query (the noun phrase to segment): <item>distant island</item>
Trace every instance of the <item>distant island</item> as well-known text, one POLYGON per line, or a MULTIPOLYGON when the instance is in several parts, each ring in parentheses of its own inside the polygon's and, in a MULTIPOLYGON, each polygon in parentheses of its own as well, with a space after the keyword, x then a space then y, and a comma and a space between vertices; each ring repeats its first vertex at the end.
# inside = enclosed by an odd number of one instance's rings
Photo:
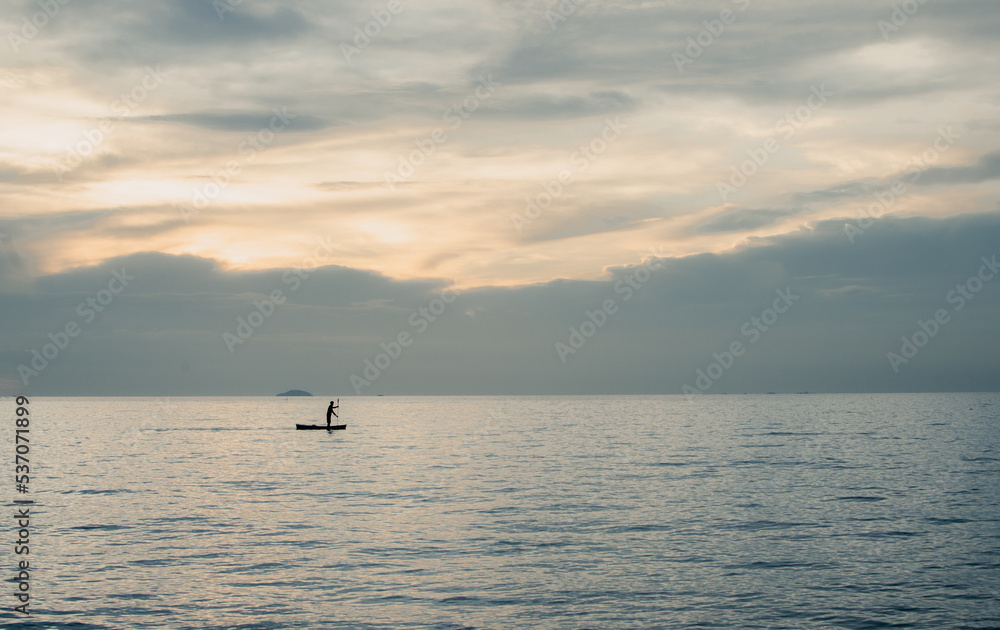
POLYGON ((312 394, 308 392, 301 390, 297 390, 293 389, 283 393, 276 395, 280 397, 295 396, 312 396, 312 394))

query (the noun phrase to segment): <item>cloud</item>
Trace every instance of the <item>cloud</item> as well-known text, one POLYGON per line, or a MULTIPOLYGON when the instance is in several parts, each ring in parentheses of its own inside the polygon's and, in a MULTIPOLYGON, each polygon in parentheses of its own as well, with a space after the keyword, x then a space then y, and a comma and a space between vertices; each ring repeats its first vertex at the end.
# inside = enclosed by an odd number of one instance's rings
POLYGON ((602 280, 558 280, 518 287, 486 287, 461 292, 453 303, 436 310, 430 306, 449 285, 441 280, 397 281, 375 273, 339 267, 308 269, 304 278, 291 270, 236 271, 198 257, 139 254, 72 271, 39 277, 28 290, 5 290, 0 305, 6 333, 0 351, 0 377, 8 379, 71 320, 83 330, 27 388, 38 394, 142 395, 187 394, 273 394, 290 384, 319 393, 353 393, 349 378, 405 331, 414 341, 363 393, 433 394, 482 393, 676 393, 736 340, 748 345, 746 355, 713 386, 713 392, 772 391, 962 391, 995 389, 1000 373, 996 343, 1000 310, 1000 285, 987 280, 959 312, 947 295, 975 275, 1000 243, 1000 216, 968 216, 949 219, 888 219, 879 221, 853 246, 844 235, 842 222, 827 222, 796 233, 758 240, 726 253, 653 260, 660 268, 647 275, 638 264, 614 266, 602 280), (938 309, 948 309, 952 321, 898 374, 892 372, 886 356, 938 309), (600 329, 563 364, 555 349, 610 299, 617 307, 600 329), (772 305, 779 288, 801 297, 754 343, 741 328, 772 305), (135 278, 88 324, 78 307, 107 288, 117 272, 135 278), (251 336, 230 353, 223 338, 256 311, 265 312, 251 336), (276 289, 282 291, 283 304, 260 307, 276 289))
MULTIPOLYGON (((927 3, 886 39, 877 24, 892 15, 894 1, 721 2, 715 5, 673 1, 585 3, 564 21, 550 22, 551 3, 482 0, 406 2, 390 23, 372 25, 362 51, 346 60, 342 49, 384 4, 262 0, 241 3, 221 16, 209 0, 138 4, 121 1, 73 0, 18 52, 2 51, 4 146, 0 171, 4 222, 14 222, 26 267, 51 273, 145 251, 212 258, 225 269, 263 269, 293 264, 316 233, 337 236, 336 264, 405 280, 430 270, 468 286, 511 286, 560 278, 589 280, 655 246, 678 257, 724 251, 736 242, 857 214, 851 202, 877 193, 933 142, 938 128, 951 125, 962 138, 891 210, 905 216, 939 216, 996 210, 997 82, 989 62, 1000 50, 995 33, 1000 17, 990 1, 927 3), (556 200, 522 232, 511 223, 571 162, 572 154, 598 134, 607 117, 620 116, 630 125, 621 138, 574 176, 556 200), (724 208, 716 186, 768 138, 777 138, 780 147, 724 208), (291 131, 251 156, 241 152, 239 135, 264 128, 274 107, 296 114, 291 131), (140 86, 148 66, 162 66, 167 77, 120 120, 111 105, 140 86), (804 108, 815 85, 833 92, 823 108, 808 113, 790 136, 777 131, 775 122, 804 108), (213 186, 224 188, 193 221, 180 223, 178 208, 213 186), (80 165, 57 181, 53 168, 79 149, 86 153, 80 165), (411 158, 421 163, 390 191, 385 177, 411 158), (491 76, 500 86, 488 99, 474 101, 480 76, 491 76), (91 147, 95 127, 112 119, 121 122, 91 147), (725 8, 736 17, 720 31, 716 22, 725 8), (52 230, 32 231, 44 217, 55 217, 52 230), (673 55, 691 54, 691 63, 678 70, 673 55), (456 120, 453 109, 468 102, 476 105, 456 120), (234 160, 239 173, 219 175, 234 160), (438 129, 447 139, 429 141, 438 129)), ((0 0, 0 13, 12 29, 37 2, 0 0)))
POLYGON ((782 219, 799 213, 802 209, 735 209, 715 216, 695 227, 695 233, 712 233, 735 232, 751 230, 770 225, 782 219))
POLYGON ((489 118, 513 118, 518 120, 575 117, 586 117, 634 110, 638 104, 637 100, 625 93, 617 90, 598 91, 584 96, 562 96, 536 93, 526 97, 504 99, 500 106, 489 108, 489 118))
MULTIPOLYGON (((196 112, 131 118, 130 122, 148 121, 153 122, 174 122, 217 131, 236 132, 255 132, 268 127, 269 122, 274 118, 275 114, 271 112, 262 113, 258 112, 196 112)), ((289 131, 295 132, 318 131, 330 126, 329 122, 316 117, 305 115, 299 115, 289 112, 294 117, 289 124, 289 131)))
POLYGON ((924 172, 919 180, 921 184, 926 185, 968 183, 977 183, 1000 178, 1000 152, 994 152, 981 157, 975 165, 952 167, 933 167, 924 172))
MULTIPOLYGON (((310 30, 310 22, 300 9, 275 2, 242 3, 232 11, 218 12, 215 3, 198 0, 178 0, 174 2, 151 4, 140 9, 129 3, 118 0, 103 2, 79 0, 66 8, 60 17, 86 28, 77 32, 91 34, 91 39, 81 35, 67 38, 73 51, 95 61, 125 60, 120 56, 129 52, 139 52, 141 58, 163 60, 164 55, 169 55, 170 60, 192 59, 192 55, 232 47, 247 49, 266 43, 276 43, 303 36, 310 30)), ((52 27, 66 31, 67 27, 54 20, 52 27)))

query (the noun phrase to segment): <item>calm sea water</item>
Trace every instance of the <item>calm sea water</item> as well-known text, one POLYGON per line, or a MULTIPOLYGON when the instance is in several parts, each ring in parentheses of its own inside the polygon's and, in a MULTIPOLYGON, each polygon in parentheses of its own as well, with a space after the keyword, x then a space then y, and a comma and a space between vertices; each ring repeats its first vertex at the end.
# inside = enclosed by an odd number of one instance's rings
MULTIPOLYGON (((341 419, 349 429, 334 433, 293 431, 294 422, 324 422, 324 398, 38 398, 32 400, 32 609, 31 622, 13 616, 13 521, 5 517, 1 624, 26 628, 566 628, 999 628, 1000 624, 1000 395, 995 394, 654 397, 391 397, 342 399, 341 419)), ((4 439, 12 445, 12 422, 4 421, 4 439)), ((7 398, 2 413, 12 417, 14 404, 7 398)))

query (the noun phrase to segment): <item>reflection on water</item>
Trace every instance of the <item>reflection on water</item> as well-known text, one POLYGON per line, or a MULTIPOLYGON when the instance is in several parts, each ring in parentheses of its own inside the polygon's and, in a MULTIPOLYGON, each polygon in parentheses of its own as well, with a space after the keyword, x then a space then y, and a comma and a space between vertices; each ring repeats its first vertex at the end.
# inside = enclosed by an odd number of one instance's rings
MULTIPOLYGON (((993 394, 632 397, 390 397, 341 399, 346 432, 294 431, 295 422, 325 423, 323 398, 32 399, 33 496, 38 505, 32 553, 35 616, 24 628, 670 628, 715 627, 748 628, 997 627, 1000 396, 993 394)), ((6 605, 0 619, 15 622, 6 605)))

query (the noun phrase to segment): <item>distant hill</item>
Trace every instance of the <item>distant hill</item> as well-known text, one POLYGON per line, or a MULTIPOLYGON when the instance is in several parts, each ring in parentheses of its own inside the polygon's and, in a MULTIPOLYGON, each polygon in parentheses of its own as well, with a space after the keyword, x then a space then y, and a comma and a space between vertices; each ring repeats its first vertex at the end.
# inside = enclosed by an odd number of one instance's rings
POLYGON ((276 395, 280 397, 295 396, 312 396, 312 394, 308 392, 301 390, 297 390, 293 389, 283 393, 276 395))

